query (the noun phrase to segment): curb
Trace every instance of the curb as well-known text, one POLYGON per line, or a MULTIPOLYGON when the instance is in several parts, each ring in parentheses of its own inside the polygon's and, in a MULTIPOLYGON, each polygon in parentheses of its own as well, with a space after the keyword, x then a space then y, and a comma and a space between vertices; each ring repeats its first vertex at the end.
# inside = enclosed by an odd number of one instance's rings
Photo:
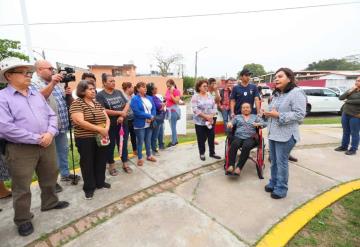
POLYGON ((267 247, 284 246, 313 218, 322 210, 353 191, 360 190, 360 179, 359 179, 344 183, 334 187, 328 191, 325 192, 312 199, 288 215, 278 223, 262 237, 259 241, 256 246, 259 247, 267 247))

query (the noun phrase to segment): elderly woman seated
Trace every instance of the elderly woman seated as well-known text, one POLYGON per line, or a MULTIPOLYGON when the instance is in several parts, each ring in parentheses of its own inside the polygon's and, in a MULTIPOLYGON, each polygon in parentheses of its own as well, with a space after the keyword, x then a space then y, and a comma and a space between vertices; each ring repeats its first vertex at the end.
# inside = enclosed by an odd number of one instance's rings
POLYGON ((241 115, 236 115, 232 121, 227 124, 227 128, 231 129, 236 128, 234 135, 231 140, 231 143, 229 151, 229 165, 226 171, 226 174, 233 174, 239 176, 249 156, 251 150, 258 145, 259 138, 256 129, 257 127, 261 127, 266 125, 262 119, 262 118, 254 114, 251 114, 251 107, 249 103, 243 103, 241 107, 241 115), (241 148, 241 155, 235 170, 234 169, 238 148, 241 148))

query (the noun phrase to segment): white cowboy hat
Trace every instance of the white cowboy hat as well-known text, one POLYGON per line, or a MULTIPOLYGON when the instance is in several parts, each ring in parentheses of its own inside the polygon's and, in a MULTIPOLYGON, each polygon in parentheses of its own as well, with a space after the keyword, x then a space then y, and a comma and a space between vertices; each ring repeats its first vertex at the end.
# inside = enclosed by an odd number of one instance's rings
POLYGON ((10 57, 8 58, 6 58, 0 62, 0 82, 6 83, 8 82, 5 77, 4 75, 8 70, 19 67, 28 67, 28 68, 33 70, 34 68, 34 66, 28 62, 25 61, 18 58, 10 57))

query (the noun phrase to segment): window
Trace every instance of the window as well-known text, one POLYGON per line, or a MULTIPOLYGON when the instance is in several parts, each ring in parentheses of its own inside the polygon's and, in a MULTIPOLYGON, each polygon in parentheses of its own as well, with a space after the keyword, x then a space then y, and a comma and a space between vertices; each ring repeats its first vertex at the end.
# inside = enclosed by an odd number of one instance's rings
POLYGON ((323 89, 324 96, 329 97, 337 97, 336 93, 332 91, 327 89, 323 89))
POLYGON ((322 90, 320 89, 306 89, 305 92, 307 96, 324 96, 322 90))

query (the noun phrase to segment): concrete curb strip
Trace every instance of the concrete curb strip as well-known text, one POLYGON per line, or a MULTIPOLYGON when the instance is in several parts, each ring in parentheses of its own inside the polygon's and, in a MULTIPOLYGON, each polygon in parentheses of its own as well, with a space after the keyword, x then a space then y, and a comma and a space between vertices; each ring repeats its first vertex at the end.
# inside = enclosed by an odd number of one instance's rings
POLYGON ((343 197, 352 192, 360 189, 360 179, 359 179, 341 184, 320 195, 309 201, 291 213, 278 223, 266 234, 259 241, 256 246, 259 247, 266 247, 285 246, 295 235, 299 231, 313 218, 322 210, 343 197))

